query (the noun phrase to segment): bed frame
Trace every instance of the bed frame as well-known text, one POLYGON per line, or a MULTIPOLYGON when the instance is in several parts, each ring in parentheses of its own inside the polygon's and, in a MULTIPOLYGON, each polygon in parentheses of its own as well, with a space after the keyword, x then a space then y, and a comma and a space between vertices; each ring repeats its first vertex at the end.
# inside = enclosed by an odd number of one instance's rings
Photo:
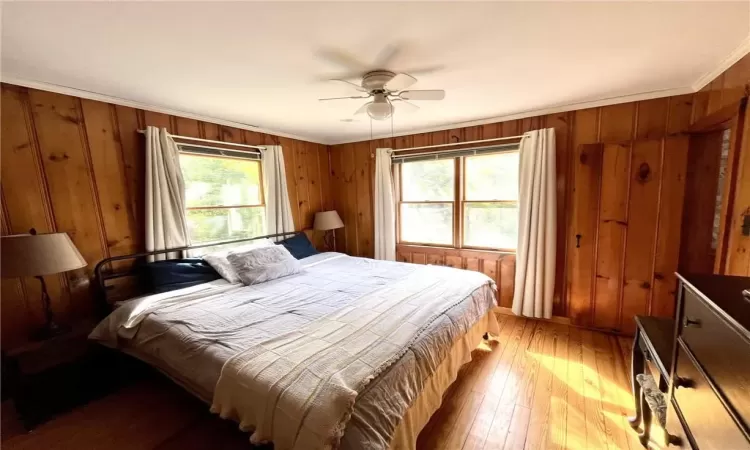
POLYGON ((94 267, 96 312, 101 319, 113 310, 113 303, 118 300, 123 300, 148 293, 147 285, 145 281, 147 257, 163 254, 167 254, 167 259, 178 259, 179 257, 170 258, 168 254, 209 247, 240 243, 266 238, 277 238, 304 233, 301 231, 292 231, 227 241, 223 241, 151 251, 111 257, 101 261, 94 267), (122 288, 123 293, 113 295, 116 288, 122 288))

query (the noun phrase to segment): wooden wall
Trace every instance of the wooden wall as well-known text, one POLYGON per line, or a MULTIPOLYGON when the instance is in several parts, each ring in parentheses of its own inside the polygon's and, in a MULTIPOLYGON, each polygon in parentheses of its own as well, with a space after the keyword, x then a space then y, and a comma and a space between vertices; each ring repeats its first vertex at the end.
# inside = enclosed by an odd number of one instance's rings
MULTIPOLYGON (((162 126, 177 134, 249 144, 278 144, 283 145, 295 223, 299 229, 310 228, 315 211, 337 208, 347 226, 336 233, 338 250, 354 255, 373 256, 373 218, 372 199, 374 164, 369 154, 377 147, 406 147, 516 135, 539 128, 554 127, 557 135, 558 253, 554 314, 572 318, 576 324, 628 332, 632 327, 630 315, 641 312, 670 315, 672 309, 674 254, 679 252, 679 223, 673 205, 684 193, 685 164, 681 153, 672 152, 665 143, 646 151, 631 145, 612 147, 625 142, 681 135, 691 123, 744 97, 750 77, 750 56, 745 57, 698 93, 554 114, 479 126, 327 147, 320 145, 168 115, 2 84, 1 150, 2 164, 0 227, 3 234, 28 232, 31 227, 41 232, 67 231, 90 264, 86 269, 46 278, 57 314, 71 321, 92 311, 89 277, 94 264, 105 257, 129 253, 143 249, 144 159, 142 137, 135 131, 148 125, 162 126), (601 163, 608 180, 602 187, 588 166, 597 159, 588 159, 584 144, 604 143, 601 163), (653 176, 650 181, 639 183, 641 160, 647 161, 653 176), (601 206, 596 201, 599 189, 614 189, 601 206), (577 248, 575 234, 596 235, 597 240, 583 239, 577 248), (600 281, 614 273, 616 281, 600 281)), ((498 281, 500 305, 511 306, 515 263, 515 255, 450 250, 398 245, 400 260, 450 265, 485 272, 498 281)), ((7 348, 25 340, 28 331, 42 322, 39 289, 34 280, 2 280, 2 345, 7 348)), ((738 235, 733 267, 748 266, 750 252, 745 239, 738 235)), ((743 149, 739 163, 749 166, 750 150, 743 149)), ((741 170, 740 181, 746 184, 748 170, 741 170)), ((745 189, 740 200, 750 197, 745 189)))
MULTIPOLYGON (((370 258, 373 254, 372 194, 374 163, 369 154, 377 147, 406 148, 416 146, 518 135, 530 130, 551 127, 556 129, 557 158, 558 232, 556 288, 553 314, 570 318, 578 325, 627 332, 633 329, 632 314, 671 314, 674 306, 674 276, 679 252, 681 211, 687 163, 683 145, 663 138, 682 134, 694 122, 744 97, 750 81, 750 55, 747 55, 698 93, 546 115, 485 125, 331 146, 332 200, 346 226, 336 233, 338 250, 370 258), (588 154, 585 144, 605 143, 600 154, 588 154), (601 177, 590 167, 601 163, 601 177), (580 247, 576 247, 576 234, 582 234, 580 247), (649 140, 647 144, 631 145, 636 141, 649 140), (599 189, 603 189, 600 203, 599 189)), ((446 264, 483 271, 496 279, 501 293, 513 292, 514 262, 513 257, 489 253, 483 259, 476 254, 468 257, 440 249, 398 245, 399 259, 413 262, 446 264)), ((513 295, 500 294, 500 306, 509 306, 513 295)))
MULTIPOLYGON (((284 149, 287 177, 296 229, 311 228, 314 212, 331 208, 328 171, 328 146, 222 126, 215 124, 37 90, 3 84, 1 90, 2 234, 23 233, 34 227, 38 232, 67 232, 89 264, 86 268, 63 275, 46 277, 55 312, 65 319, 73 321, 93 311, 88 279, 95 264, 105 258, 144 250, 144 138, 135 131, 149 125, 165 127, 174 134, 248 144, 281 144, 284 149)), ((2 346, 7 348, 23 341, 31 328, 42 323, 38 281, 31 279, 4 280, 2 284, 2 346)))

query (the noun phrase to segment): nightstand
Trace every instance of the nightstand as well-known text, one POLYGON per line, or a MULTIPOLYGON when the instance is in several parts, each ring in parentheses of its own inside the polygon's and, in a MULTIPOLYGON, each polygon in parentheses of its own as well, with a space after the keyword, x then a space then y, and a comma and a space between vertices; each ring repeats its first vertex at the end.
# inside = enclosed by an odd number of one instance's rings
POLYGON ((87 336, 93 328, 93 323, 78 323, 69 332, 44 341, 29 343, 11 350, 3 354, 3 388, 13 401, 17 414, 28 431, 56 415, 88 402, 111 391, 116 384, 117 377, 112 373, 116 365, 113 352, 93 342, 88 341, 87 336))

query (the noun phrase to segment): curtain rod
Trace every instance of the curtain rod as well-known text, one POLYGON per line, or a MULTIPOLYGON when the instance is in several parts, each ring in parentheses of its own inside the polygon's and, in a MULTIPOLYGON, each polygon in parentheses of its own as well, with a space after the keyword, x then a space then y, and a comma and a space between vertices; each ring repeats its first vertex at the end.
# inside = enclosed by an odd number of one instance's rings
MULTIPOLYGON (((265 146, 257 146, 220 141, 198 138, 184 136, 178 135, 171 135, 174 137, 179 139, 190 140, 200 142, 220 144, 234 146, 239 147, 257 149, 255 150, 265 149, 265 146)), ((141 134, 145 134, 147 130, 140 130, 140 129, 136 131, 141 134)))
POLYGON ((500 149, 496 152, 491 153, 502 153, 518 151, 516 144, 511 143, 502 145, 475 147, 464 149, 449 149, 427 152, 423 152, 411 153, 403 155, 390 155, 394 159, 399 159, 405 162, 409 159, 414 158, 418 158, 426 156, 434 156, 437 158, 438 155, 443 153, 460 152, 466 152, 482 150, 500 149))
POLYGON ((446 144, 440 144, 408 148, 393 150, 392 153, 407 151, 426 149, 433 148, 437 148, 453 146, 470 144, 490 142, 509 140, 519 139, 524 136, 520 135, 516 136, 497 138, 487 139, 470 141, 450 143, 446 144))

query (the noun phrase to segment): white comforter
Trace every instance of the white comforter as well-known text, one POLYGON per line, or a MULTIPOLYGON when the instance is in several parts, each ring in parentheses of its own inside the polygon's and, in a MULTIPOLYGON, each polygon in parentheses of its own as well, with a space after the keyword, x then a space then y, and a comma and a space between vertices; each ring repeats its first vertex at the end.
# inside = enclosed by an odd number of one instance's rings
POLYGON ((426 303, 434 303, 439 310, 422 318, 424 326, 418 326, 408 344, 408 350, 383 369, 378 377, 355 393, 356 401, 340 446, 348 448, 387 448, 394 430, 411 402, 418 396, 425 381, 444 358, 454 342, 493 307, 495 297, 491 280, 481 274, 446 268, 377 261, 330 253, 303 259, 304 270, 299 274, 254 286, 238 286, 219 281, 170 293, 151 296, 130 302, 113 313, 92 333, 92 337, 115 344, 118 340, 138 356, 178 379, 207 400, 211 397, 223 365, 235 356, 345 309, 355 307, 364 298, 371 298, 409 279, 450 280, 454 294, 450 302, 438 302, 426 295, 420 299, 418 290, 409 295, 426 303))

